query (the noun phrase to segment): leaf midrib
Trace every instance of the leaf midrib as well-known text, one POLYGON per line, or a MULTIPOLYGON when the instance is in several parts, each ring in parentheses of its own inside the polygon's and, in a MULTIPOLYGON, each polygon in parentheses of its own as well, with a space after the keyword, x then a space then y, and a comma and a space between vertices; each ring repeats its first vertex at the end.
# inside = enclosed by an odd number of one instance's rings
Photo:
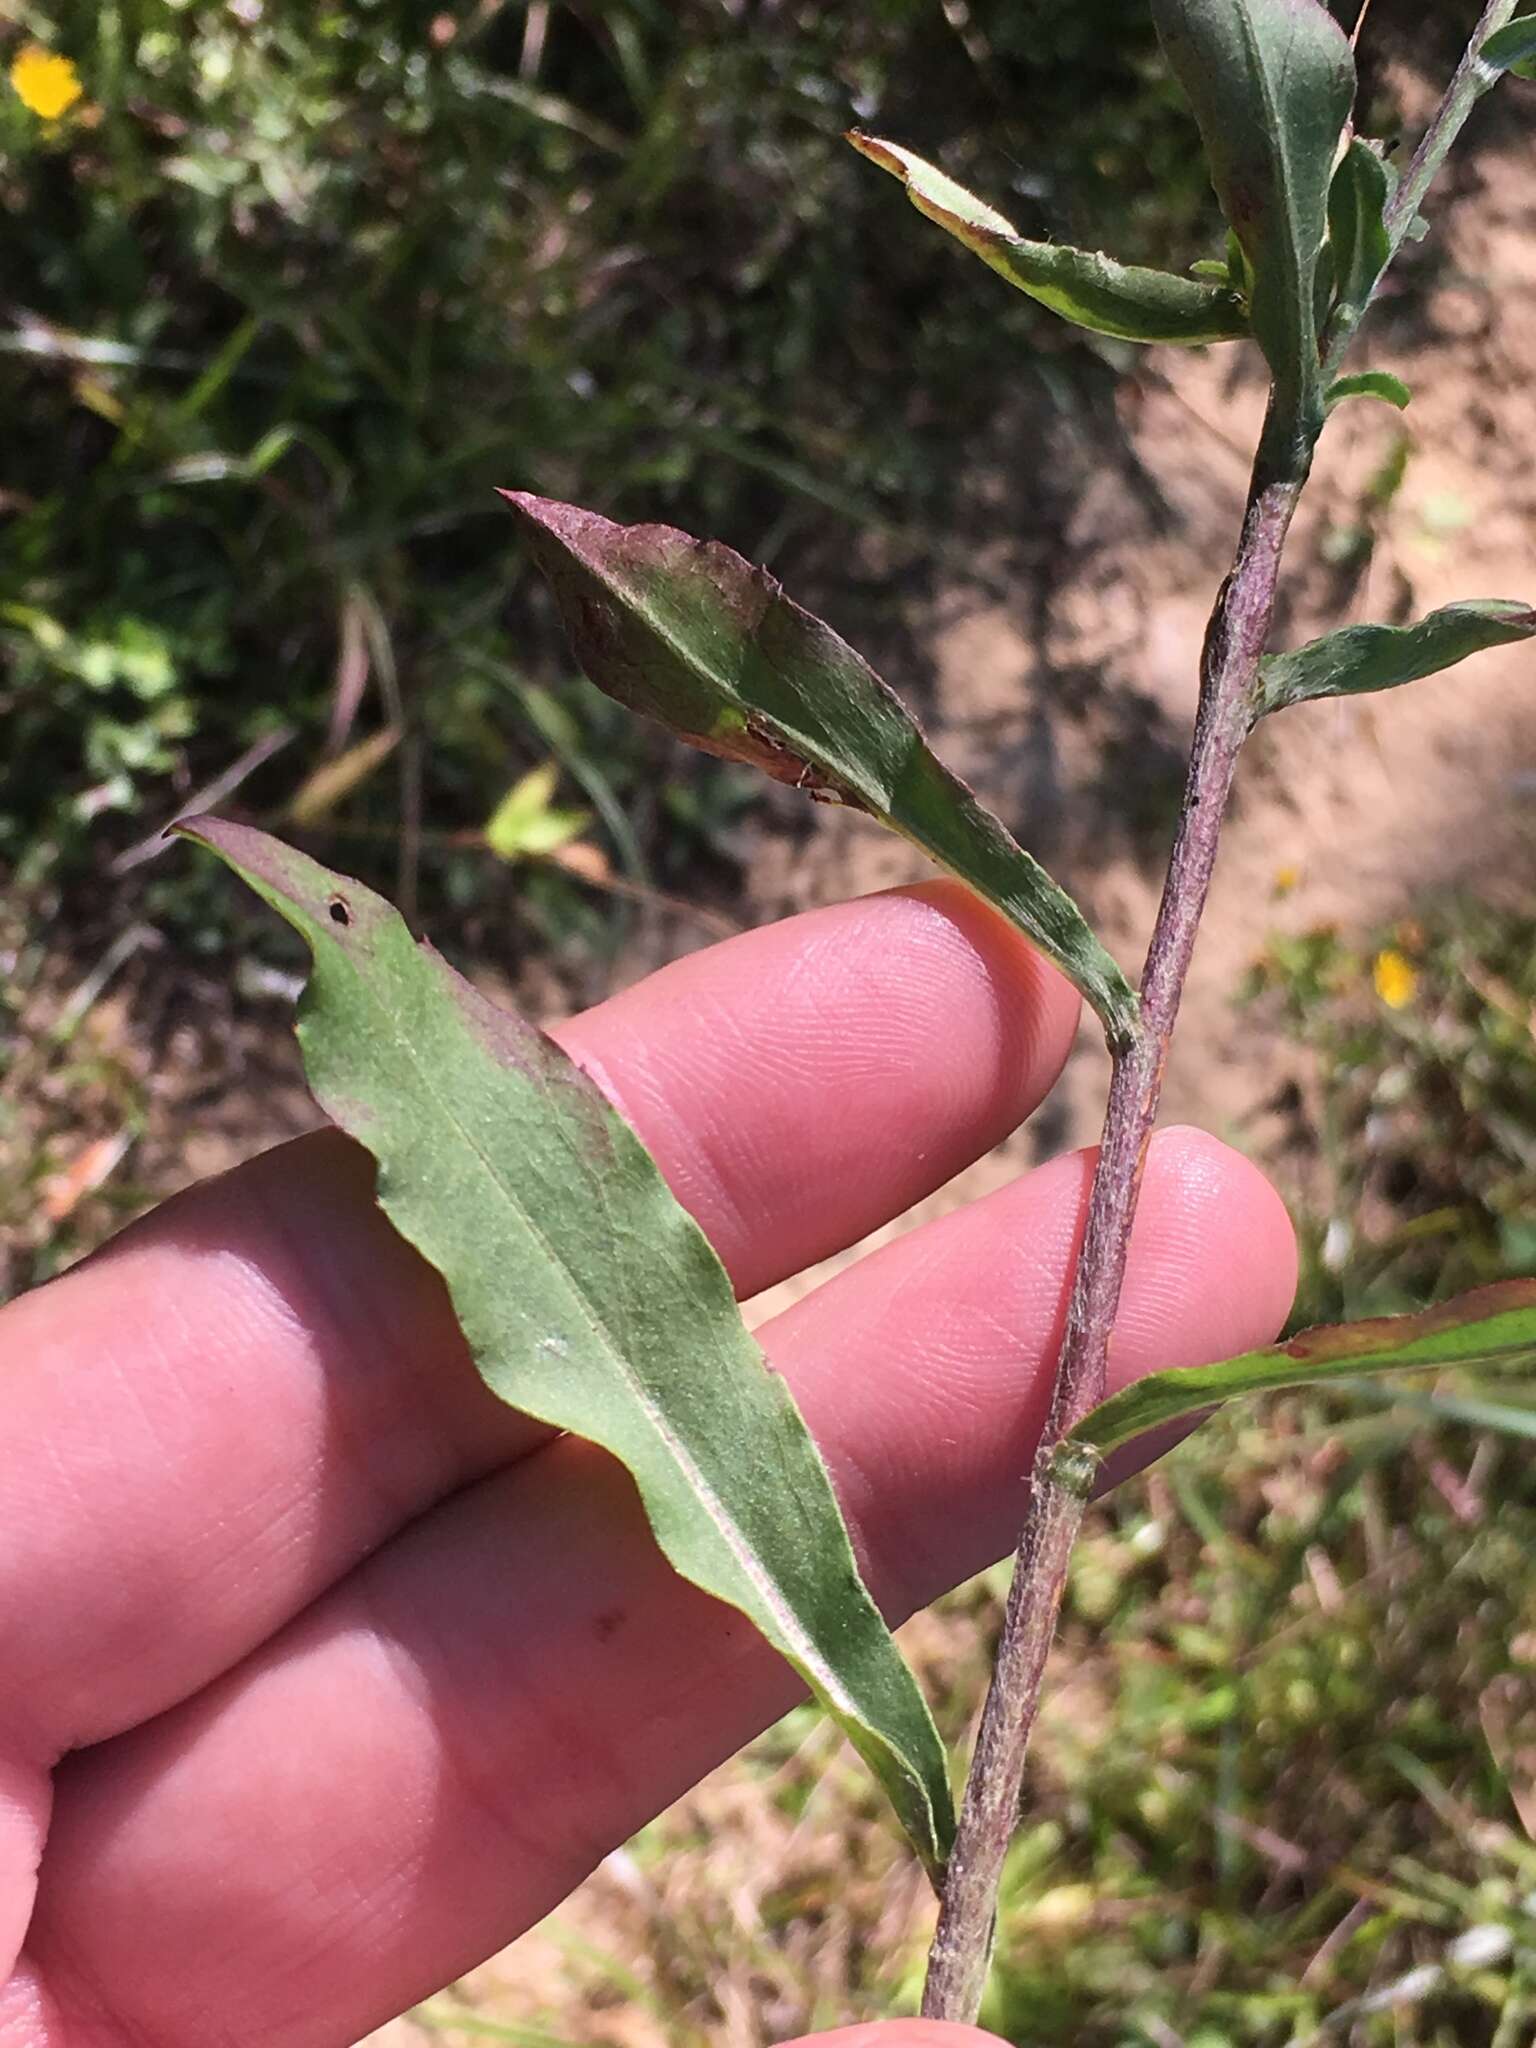
MULTIPOLYGON (((1316 331, 1311 302, 1311 282, 1307 279, 1304 293, 1297 251, 1291 229, 1292 213, 1288 198, 1293 188, 1293 167, 1283 122, 1279 119, 1279 110, 1253 25, 1248 0, 1241 0, 1237 22, 1255 68, 1264 103, 1268 133, 1274 141, 1282 172, 1281 201, 1286 224, 1285 243, 1290 286, 1289 303, 1295 309, 1302 346, 1297 350, 1299 374, 1305 384, 1313 375, 1307 357, 1306 340, 1316 331)), ((1297 38, 1293 27, 1287 60, 1297 38)))
MULTIPOLYGON (((813 1638, 800 1626, 775 1577, 764 1569, 733 1516, 727 1514, 713 1485, 661 1421, 659 1407, 633 1369, 605 1319, 596 1310, 568 1264, 493 1165, 489 1157, 456 1112, 452 1098, 439 1093, 427 1064, 420 1060, 398 1017, 371 986, 369 978, 357 973, 356 980, 384 1022, 387 1033, 449 1125, 457 1133, 500 1199, 520 1220, 562 1278, 594 1336, 615 1361, 642 1417, 688 1480, 745 1576, 761 1592, 787 1643, 806 1643, 811 1653, 803 1657, 808 1668, 815 1670, 828 1696, 843 1712, 862 1720, 856 1703, 843 1689, 813 1638)), ((413 947, 412 967, 419 970, 423 956, 413 947)), ((876 1728, 872 1732, 889 1748, 889 1740, 876 1728)))

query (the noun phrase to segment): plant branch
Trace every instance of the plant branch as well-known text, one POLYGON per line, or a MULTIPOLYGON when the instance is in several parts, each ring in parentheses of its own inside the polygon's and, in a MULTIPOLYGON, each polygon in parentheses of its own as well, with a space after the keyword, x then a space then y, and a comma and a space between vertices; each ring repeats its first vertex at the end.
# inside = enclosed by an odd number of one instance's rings
POLYGON ((1485 41, 1514 16, 1517 0, 1488 0, 1470 42, 1384 215, 1391 250, 1397 252, 1428 190, 1477 100, 1497 82, 1501 74, 1481 63, 1478 54, 1485 41))
MULTIPOLYGON (((1259 663, 1272 624, 1281 554, 1312 457, 1275 434, 1273 390, 1234 559, 1210 618, 1202 657, 1200 699, 1179 825, 1143 975, 1138 1033, 1115 1057, 1105 1121, 1047 1422, 1037 1456, 1003 1627, 942 1896, 923 2003, 924 2016, 969 2023, 977 2017, 989 1965, 999 1882, 1017 1817, 1025 1760, 1074 1543, 1087 1503, 1097 1461, 1063 1442, 1076 1423, 1104 1398, 1110 1347, 1148 1146, 1162 1089, 1168 1049, 1215 863, 1221 825, 1242 746, 1258 714, 1259 663)), ((1477 57, 1484 41, 1514 15, 1516 0, 1488 0, 1471 41, 1383 217, 1395 256, 1434 177, 1478 98, 1499 76, 1477 57)), ((1335 320, 1325 345, 1324 375, 1333 374, 1359 323, 1361 308, 1335 320)))
MULTIPOLYGON (((1501 74, 1482 64, 1478 54, 1486 40, 1514 16, 1518 0, 1487 0, 1471 39, 1383 215, 1390 253, 1381 273, 1383 277, 1408 234, 1433 181, 1477 101, 1497 83, 1501 74)), ((1341 310, 1330 331, 1324 361, 1324 380, 1332 379, 1362 320, 1366 306, 1341 310)))
POLYGON ((1117 1056, 1048 1421, 1037 1458, 995 1668, 976 1743, 954 1852, 947 1873, 923 2003, 924 2016, 971 2023, 979 2010, 990 1954, 998 1881, 1016 1822, 1025 1759, 1072 1548, 1088 1498, 1093 1463, 1062 1456, 1062 1437, 1104 1396, 1109 1352, 1147 1149, 1162 1087, 1168 1047, 1214 866, 1221 824, 1241 748, 1256 715, 1258 665, 1272 621, 1282 549, 1306 472, 1270 476, 1256 467, 1233 566, 1214 607, 1202 657, 1201 693, 1181 818, 1143 976, 1141 1028, 1132 1045, 1117 1056))

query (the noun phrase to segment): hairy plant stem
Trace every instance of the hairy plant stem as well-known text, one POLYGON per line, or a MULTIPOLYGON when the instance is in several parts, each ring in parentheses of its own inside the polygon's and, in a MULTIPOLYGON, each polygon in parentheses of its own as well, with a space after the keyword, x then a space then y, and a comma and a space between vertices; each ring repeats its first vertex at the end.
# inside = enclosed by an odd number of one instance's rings
POLYGON ((1115 1061, 1101 1143, 1047 1423, 1037 1458, 992 1680, 985 1705, 942 1899, 922 2008, 928 2018, 974 2022, 985 1985, 1001 1866, 1016 1824, 1025 1757, 1064 1589, 1070 1554, 1087 1502, 1095 1461, 1063 1454, 1062 1438, 1104 1396, 1108 1357, 1148 1145, 1162 1087, 1169 1042, 1214 866, 1221 824, 1240 751, 1256 715, 1258 667, 1273 615, 1282 548, 1306 472, 1272 475, 1255 469, 1234 562, 1211 615, 1202 660, 1201 691, 1180 822, 1144 970, 1139 1034, 1115 1061))

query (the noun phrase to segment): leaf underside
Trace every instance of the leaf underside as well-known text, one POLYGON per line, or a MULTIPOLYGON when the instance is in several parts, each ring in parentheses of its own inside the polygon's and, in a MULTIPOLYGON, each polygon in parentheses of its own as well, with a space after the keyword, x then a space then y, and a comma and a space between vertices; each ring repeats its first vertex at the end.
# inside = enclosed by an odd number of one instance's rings
POLYGON ((1193 105, 1221 208, 1244 248, 1252 279, 1249 310, 1254 334, 1269 361, 1275 385, 1275 424, 1284 461, 1304 460, 1323 418, 1315 285, 1327 224, 1328 195, 1337 148, 1354 96, 1354 66, 1349 41, 1318 0, 1153 0, 1154 23, 1171 67, 1193 105))
POLYGON ((754 766, 818 799, 859 809, 902 834, 998 909, 1059 966, 1100 1014, 1112 1045, 1128 1043, 1136 1028, 1138 999, 1069 897, 929 749, 915 720, 862 658, 826 625, 787 598, 775 579, 728 548, 661 525, 624 527, 583 509, 519 492, 504 492, 559 605, 577 660, 597 688, 707 752, 754 766))
POLYGON ((1309 1330, 1289 1342, 1208 1366, 1174 1369, 1145 1377, 1099 1406, 1070 1433, 1067 1444, 1103 1457, 1145 1433, 1193 1417, 1230 1398, 1272 1390, 1317 1386, 1378 1373, 1536 1365, 1536 1280, 1518 1278, 1477 1290, 1417 1314, 1373 1319, 1309 1330))
POLYGON ((518 1016, 491 1004, 409 929, 386 901, 263 832, 205 817, 179 829, 218 854, 304 936, 314 960, 298 1023, 308 1081, 322 1108, 376 1158, 379 1202, 402 1235, 442 1273, 479 1373, 496 1394, 519 1410, 604 1447, 632 1473, 659 1545, 681 1575, 745 1613, 812 1689, 877 1773, 930 1872, 940 1869, 953 1831, 945 1757, 921 1694, 860 1577, 831 1482, 787 1388, 746 1332, 721 1263, 634 1133, 555 1043, 518 1016))
POLYGON ((1240 295, 1227 284, 1214 284, 1148 267, 1123 264, 1103 253, 1023 238, 1004 217, 930 163, 904 147, 854 130, 846 138, 865 157, 901 180, 915 208, 944 229, 1017 288, 1076 326, 1120 339, 1150 343, 1200 344, 1242 337, 1250 330, 1240 295))
POLYGON ((1392 688, 1435 674, 1488 647, 1529 639, 1536 633, 1536 610, 1518 600, 1467 600, 1448 605, 1405 627, 1365 625, 1343 628, 1293 651, 1267 656, 1261 662, 1261 714, 1311 699, 1368 693, 1392 688))

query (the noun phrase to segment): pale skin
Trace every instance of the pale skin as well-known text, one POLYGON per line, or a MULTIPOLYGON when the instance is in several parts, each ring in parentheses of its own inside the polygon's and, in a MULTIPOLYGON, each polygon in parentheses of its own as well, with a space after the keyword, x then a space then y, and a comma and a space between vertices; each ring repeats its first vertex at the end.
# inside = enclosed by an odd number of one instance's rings
MULTIPOLYGON (((167 1204, 74 1271, 0 1315, 0 2048, 339 2048, 482 1959, 552 1908, 605 1853, 793 1702, 794 1682, 741 1619, 677 1581, 652 1548, 629 1481, 607 1459, 502 1407, 475 1380, 440 1284, 372 1206, 369 1161, 336 1133, 290 1143, 167 1204)), ((1048 1094, 1076 1029, 1077 999, 1007 928, 956 888, 935 884, 810 914, 697 954, 561 1028, 558 1036, 636 1125, 747 1297, 865 1235, 982 1154, 1048 1094)), ((760 1332, 821 1442, 873 1588, 896 1617, 1010 1549, 1048 1388, 1091 1162, 1078 1153, 918 1229, 816 1290, 760 1332)), ((1254 1167, 1201 1133, 1170 1129, 1154 1141, 1112 1361, 1116 1383, 1158 1366, 1208 1361, 1270 1339, 1291 1302, 1295 1250, 1282 1206, 1254 1167)), ((852 2048, 976 2048, 972 2029, 899 2021, 820 2038, 852 2048)))

